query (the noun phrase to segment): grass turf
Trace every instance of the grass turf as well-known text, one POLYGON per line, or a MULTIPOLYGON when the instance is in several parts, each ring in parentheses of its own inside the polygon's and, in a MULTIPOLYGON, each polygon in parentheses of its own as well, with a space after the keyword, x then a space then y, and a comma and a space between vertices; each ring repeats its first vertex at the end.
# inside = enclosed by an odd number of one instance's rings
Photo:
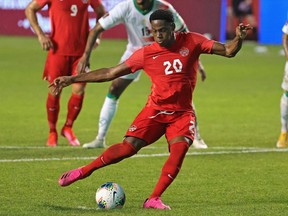
MULTIPOLYGON (((59 137, 59 148, 45 148, 48 130, 45 106, 47 91, 47 83, 41 80, 46 53, 41 50, 36 38, 24 37, 2 37, 0 39, 0 68, 2 77, 0 81, 1 98, 0 115, 0 165, 1 171, 0 192, 0 215, 155 215, 286 215, 288 208, 287 204, 288 198, 286 180, 288 159, 286 150, 278 151, 275 146, 280 130, 279 102, 282 91, 280 87, 284 67, 285 57, 279 55, 280 46, 268 46, 268 53, 256 53, 254 43, 245 43, 239 54, 234 59, 226 59, 218 56, 202 55, 201 59, 207 72, 207 80, 202 83, 199 78, 194 97, 202 136, 210 147, 206 150, 196 150, 191 148, 184 162, 183 167, 176 180, 163 195, 163 201, 172 207, 172 211, 145 210, 141 208, 144 200, 151 192, 157 180, 168 153, 167 144, 163 138, 149 148, 140 150, 138 156, 99 170, 89 177, 66 188, 60 188, 57 184, 57 179, 62 172, 86 164, 103 151, 102 149, 91 150, 69 147, 65 138, 59 137), (126 193, 127 199, 123 209, 109 211, 97 210, 94 199, 96 188, 106 181, 115 181, 122 185, 126 193)), ((145 103, 150 90, 150 81, 143 72, 140 81, 133 83, 122 96, 117 113, 109 131, 107 139, 109 145, 120 141, 129 125, 145 103)), ((82 144, 91 140, 96 136, 99 112, 110 83, 88 84, 83 108, 74 126, 74 130, 82 144)), ((103 40, 100 46, 91 58, 91 68, 108 67, 117 64, 125 48, 126 42, 121 40, 103 40)), ((68 87, 63 91, 58 127, 59 131, 65 120, 67 103, 71 91, 68 87)))

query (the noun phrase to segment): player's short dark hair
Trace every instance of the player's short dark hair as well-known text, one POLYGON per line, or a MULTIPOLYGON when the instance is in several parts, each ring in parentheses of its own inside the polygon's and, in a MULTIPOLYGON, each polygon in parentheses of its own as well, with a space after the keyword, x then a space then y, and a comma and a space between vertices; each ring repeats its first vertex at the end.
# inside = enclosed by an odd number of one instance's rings
POLYGON ((159 9, 155 11, 150 15, 149 21, 150 19, 150 22, 154 20, 164 20, 171 23, 174 23, 174 18, 172 12, 168 10, 159 9))

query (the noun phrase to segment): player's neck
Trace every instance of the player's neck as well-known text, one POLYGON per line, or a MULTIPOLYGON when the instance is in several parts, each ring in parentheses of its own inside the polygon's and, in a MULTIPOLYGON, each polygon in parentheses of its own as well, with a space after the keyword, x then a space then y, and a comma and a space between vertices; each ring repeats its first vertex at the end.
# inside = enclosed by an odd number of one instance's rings
POLYGON ((176 38, 175 34, 174 33, 170 40, 165 43, 164 43, 161 45, 159 45, 165 48, 171 48, 169 47, 173 46, 174 42, 175 44, 176 38))
POLYGON ((137 4, 140 9, 142 10, 146 10, 150 8, 152 3, 153 3, 153 0, 148 0, 150 1, 147 1, 143 4, 137 4))
POLYGON ((172 47, 175 42, 175 40, 169 40, 171 41, 166 41, 168 42, 164 43, 159 44, 160 47, 170 49, 168 48, 172 47))

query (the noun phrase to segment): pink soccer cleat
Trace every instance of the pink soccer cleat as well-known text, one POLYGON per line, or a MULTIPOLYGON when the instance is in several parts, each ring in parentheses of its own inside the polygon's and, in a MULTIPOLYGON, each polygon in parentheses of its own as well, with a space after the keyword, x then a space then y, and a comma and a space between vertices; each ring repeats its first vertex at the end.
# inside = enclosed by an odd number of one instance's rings
POLYGON ((83 174, 81 168, 76 168, 78 169, 71 170, 67 172, 66 172, 59 178, 58 182, 60 186, 64 187, 69 185, 83 178, 83 174))
POLYGON ((61 135, 66 138, 67 138, 67 139, 70 144, 70 145, 75 146, 80 146, 80 142, 79 141, 75 135, 71 127, 68 127, 64 126, 61 131, 61 135))
POLYGON ((143 208, 151 208, 158 209, 167 210, 171 210, 170 206, 164 204, 160 198, 161 197, 156 197, 152 198, 146 199, 143 205, 143 208))

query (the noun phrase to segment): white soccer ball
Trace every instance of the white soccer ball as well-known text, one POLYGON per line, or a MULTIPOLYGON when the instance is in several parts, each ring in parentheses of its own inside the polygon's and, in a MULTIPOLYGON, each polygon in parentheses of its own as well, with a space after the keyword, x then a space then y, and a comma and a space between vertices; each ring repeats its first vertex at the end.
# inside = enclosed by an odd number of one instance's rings
POLYGON ((124 206, 126 198, 123 188, 118 184, 113 182, 107 182, 102 185, 97 189, 95 199, 96 197, 96 202, 100 209, 105 209, 121 208, 124 206))

